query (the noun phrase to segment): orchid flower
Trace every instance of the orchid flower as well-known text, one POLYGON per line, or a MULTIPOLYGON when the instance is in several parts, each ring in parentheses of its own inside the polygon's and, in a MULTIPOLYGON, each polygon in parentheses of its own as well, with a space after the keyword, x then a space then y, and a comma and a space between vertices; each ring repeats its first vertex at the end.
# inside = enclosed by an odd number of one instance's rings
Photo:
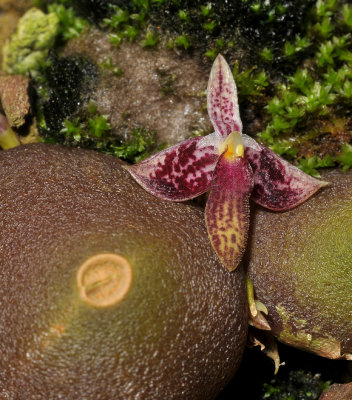
POLYGON ((209 116, 216 132, 203 137, 197 137, 189 139, 160 152, 141 162, 126 168, 137 182, 150 193, 161 199, 172 201, 185 201, 210 191, 205 210, 205 218, 209 239, 220 261, 231 271, 235 269, 239 263, 246 246, 249 224, 249 199, 271 210, 282 211, 290 209, 302 203, 326 183, 309 176, 277 155, 268 148, 258 143, 249 136, 242 134, 242 123, 240 118, 236 87, 231 70, 223 57, 219 55, 214 62, 210 75, 207 91, 207 107, 209 116))

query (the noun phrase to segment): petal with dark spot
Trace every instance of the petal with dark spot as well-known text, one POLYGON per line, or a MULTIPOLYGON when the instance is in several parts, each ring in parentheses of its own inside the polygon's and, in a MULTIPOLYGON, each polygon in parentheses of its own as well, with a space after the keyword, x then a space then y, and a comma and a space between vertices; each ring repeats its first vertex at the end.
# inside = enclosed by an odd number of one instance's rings
POLYGON ((296 167, 292 165, 268 148, 258 143, 253 139, 243 134, 243 140, 245 147, 245 156, 252 168, 254 180, 254 186, 251 198, 257 203, 271 210, 282 211, 290 209, 302 203, 327 183, 316 179, 308 175, 296 167))
POLYGON ((218 55, 213 65, 208 83, 207 92, 207 107, 209 116, 215 128, 221 135, 224 138, 233 131, 242 132, 242 123, 240 118, 236 87, 230 67, 222 56, 218 55))
POLYGON ((173 146, 154 155, 147 159, 129 167, 125 167, 142 187, 150 193, 165 200, 178 201, 184 201, 195 197, 209 190, 214 169, 218 158, 217 147, 218 136, 214 133, 205 137, 198 137, 190 139, 173 146))
POLYGON ((253 185, 252 173, 249 165, 245 159, 240 156, 230 160, 223 153, 218 162, 215 169, 209 197, 206 205, 205 216, 208 233, 211 243, 220 260, 231 271, 236 269, 242 257, 246 244, 249 225, 249 199, 253 185))

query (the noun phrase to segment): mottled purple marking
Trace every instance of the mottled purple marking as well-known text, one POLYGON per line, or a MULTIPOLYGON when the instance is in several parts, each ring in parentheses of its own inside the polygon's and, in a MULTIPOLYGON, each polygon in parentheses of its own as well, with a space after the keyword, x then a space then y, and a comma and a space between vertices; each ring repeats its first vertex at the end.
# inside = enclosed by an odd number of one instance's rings
POLYGON ((280 211, 288 210, 302 203, 326 183, 318 180, 306 174, 283 159, 265 146, 255 143, 255 146, 248 146, 245 150, 245 156, 252 168, 254 179, 254 186, 251 198, 259 204, 269 209, 280 211))
POLYGON ((207 91, 207 106, 209 116, 215 128, 221 135, 224 138, 233 131, 242 132, 242 125, 240 117, 237 96, 237 89, 230 69, 227 63, 223 57, 219 55, 214 62, 209 79, 207 91))
POLYGON ((127 168, 136 180, 150 193, 166 200, 178 201, 182 201, 193 198, 205 192, 209 189, 214 169, 218 158, 217 149, 207 141, 204 146, 204 138, 199 137, 188 140, 156 154, 148 159, 127 168))
POLYGON ((206 223, 209 237, 212 245, 219 258, 226 267, 230 270, 234 270, 240 261, 245 248, 249 223, 249 199, 253 185, 252 173, 249 165, 245 159, 241 158, 237 158, 233 160, 228 160, 222 155, 216 165, 205 212, 206 223))

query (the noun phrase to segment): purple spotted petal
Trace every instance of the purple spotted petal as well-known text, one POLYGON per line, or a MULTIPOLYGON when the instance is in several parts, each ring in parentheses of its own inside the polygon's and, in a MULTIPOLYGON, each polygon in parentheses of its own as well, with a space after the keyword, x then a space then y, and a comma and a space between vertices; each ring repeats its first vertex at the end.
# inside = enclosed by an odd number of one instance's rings
POLYGON ((215 169, 213 179, 209 196, 206 204, 205 217, 209 238, 212 245, 219 258, 226 267, 231 271, 235 270, 241 259, 246 245, 249 223, 249 199, 253 184, 253 179, 250 166, 244 158, 240 157, 230 160, 223 153, 219 160, 215 169))
POLYGON ((308 175, 296 167, 292 165, 265 146, 261 145, 247 135, 243 135, 243 141, 245 148, 245 156, 252 168, 254 177, 254 186, 251 198, 259 204, 271 210, 282 211, 290 209, 302 203, 327 183, 316 179, 308 175))
POLYGON ((217 138, 215 133, 204 137, 200 137, 192 138, 160 152, 141 162, 126 168, 140 185, 150 193, 165 200, 178 201, 184 201, 195 197, 205 192, 209 189, 214 169, 218 158, 217 147, 217 138))
POLYGON ((242 132, 242 123, 240 118, 239 111, 236 86, 233 77, 232 73, 225 59, 220 55, 218 55, 213 65, 210 75, 207 91, 207 106, 209 116, 215 128, 221 135, 224 138, 233 131, 242 132))

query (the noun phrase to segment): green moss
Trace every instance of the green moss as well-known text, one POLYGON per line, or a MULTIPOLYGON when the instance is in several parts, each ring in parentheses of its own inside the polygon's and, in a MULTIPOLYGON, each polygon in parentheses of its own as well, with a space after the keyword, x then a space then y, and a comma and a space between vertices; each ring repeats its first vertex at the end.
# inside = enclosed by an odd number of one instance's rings
POLYGON ((144 40, 141 43, 142 47, 155 47, 159 40, 159 38, 157 34, 150 30, 147 30, 144 40))
MULTIPOLYGON (((75 15, 72 7, 67 6, 68 1, 56 2, 47 6, 47 14, 37 8, 32 8, 26 12, 20 20, 16 31, 10 38, 3 48, 3 67, 4 71, 10 74, 25 74, 30 72, 36 79, 38 71, 46 61, 48 55, 48 51, 55 46, 57 41, 62 42, 78 36, 87 28, 88 24, 86 20, 75 15)), ((37 4, 44 9, 44 4, 37 4)))
POLYGON ((174 43, 179 47, 183 47, 186 51, 191 45, 190 40, 188 36, 185 34, 183 34, 178 36, 174 39, 174 43))
POLYGON ((341 153, 337 156, 335 157, 334 161, 338 163, 342 166, 343 170, 346 170, 352 167, 352 145, 346 143, 342 145, 341 149, 341 153))
POLYGON ((40 10, 36 8, 32 8, 23 15, 18 24, 16 31, 6 43, 3 49, 3 67, 4 71, 10 74, 25 74, 28 72, 35 73, 41 63, 43 63, 48 53, 48 50, 53 47, 57 35, 59 31, 59 20, 56 14, 52 12, 46 15, 40 10))
MULTIPOLYGON (((283 77, 276 83, 273 95, 269 97, 261 117, 266 123, 265 128, 257 134, 264 143, 296 163, 305 171, 314 175, 318 175, 318 168, 340 165, 345 169, 350 167, 347 146, 342 144, 351 137, 350 114, 352 95, 352 41, 348 26, 349 8, 340 0, 318 0, 312 11, 311 23, 308 28, 306 36, 297 36, 293 42, 286 42, 282 50, 282 56, 291 62, 291 68, 295 65, 295 70, 283 77), (338 149, 336 145, 329 145, 329 140, 343 142, 338 149), (340 119, 339 129, 336 129, 335 119, 340 119)), ((267 57, 268 49, 264 49, 260 55, 270 64, 270 53, 267 57)), ((273 82, 275 78, 270 70, 268 81, 273 82)))
POLYGON ((112 61, 111 57, 107 57, 107 58, 103 63, 99 64, 100 67, 113 73, 113 75, 117 76, 121 76, 123 73, 122 69, 112 63, 112 61))
MULTIPOLYGON (((110 11, 109 16, 103 19, 104 26, 109 29, 110 33, 109 37, 112 44, 118 47, 123 40, 133 41, 140 36, 141 32, 145 26, 149 7, 149 1, 135 0, 133 3, 134 7, 130 8, 123 8, 117 5, 111 4, 109 6, 110 11)), ((152 29, 148 29, 145 33, 144 39, 141 43, 143 47, 152 47, 156 45, 158 41, 158 37, 152 29)))
MULTIPOLYGON (((261 52, 264 43, 269 49, 274 48, 285 39, 292 39, 292 32, 300 33, 303 26, 302 22, 307 16, 307 12, 313 1, 304 2, 298 1, 294 2, 288 1, 283 7, 280 1, 267 2, 251 0, 245 1, 239 0, 230 2, 216 1, 206 1, 196 0, 191 4, 185 0, 181 0, 176 3, 170 1, 158 6, 151 4, 149 14, 151 22, 156 25, 175 38, 181 35, 188 35, 195 49, 199 50, 201 54, 206 54, 211 60, 210 50, 215 48, 214 44, 217 39, 222 39, 226 44, 231 42, 241 46, 247 41, 247 56, 252 56, 261 52), (180 23, 179 14, 184 16, 183 11, 187 8, 187 23, 180 23)), ((226 45, 222 51, 225 55, 231 47, 226 45)))
POLYGON ((217 25, 217 22, 214 20, 210 20, 210 21, 203 24, 203 28, 207 31, 209 32, 213 32, 217 25))
POLYGON ((270 62, 274 60, 274 56, 271 49, 264 47, 264 48, 260 53, 261 58, 265 61, 266 61, 270 62))
POLYGON ((211 15, 212 7, 212 3, 209 2, 204 5, 200 5, 200 11, 202 16, 205 17, 209 17, 211 15))
POLYGON ((333 157, 326 155, 325 157, 321 158, 315 155, 309 157, 300 159, 300 162, 299 167, 305 172, 315 177, 319 178, 320 176, 318 169, 321 168, 329 167, 333 167, 335 164, 333 157))
POLYGON ((111 134, 111 126, 108 121, 108 117, 104 115, 100 115, 97 111, 96 107, 94 107, 90 103, 88 108, 89 112, 89 116, 85 119, 81 119, 77 117, 70 120, 66 118, 63 122, 63 128, 59 131, 64 137, 66 143, 77 145, 84 147, 92 147, 93 143, 98 148, 103 148, 104 144, 100 141, 105 141, 106 137, 111 134))
POLYGON ((268 85, 268 78, 264 70, 257 72, 257 67, 255 66, 251 68, 246 70, 240 71, 239 63, 240 62, 236 61, 232 72, 235 80, 238 87, 240 96, 248 98, 252 97, 261 96, 265 90, 268 85))
POLYGON ((180 19, 180 20, 186 23, 189 23, 190 21, 190 19, 187 11, 181 9, 178 11, 178 15, 180 19))
POLYGON ((218 48, 214 48, 210 49, 207 49, 205 53, 203 54, 211 60, 214 61, 216 57, 219 53, 220 52, 218 48))
POLYGON ((88 27, 88 22, 86 19, 76 16, 72 7, 66 7, 62 4, 55 3, 48 6, 48 12, 56 15, 59 21, 59 33, 64 41, 77 37, 88 27))
POLYGON ((72 0, 72 4, 76 11, 89 18, 99 24, 103 21, 105 26, 110 32, 112 42, 117 45, 123 40, 130 40, 129 36, 125 31, 126 26, 133 26, 139 34, 134 37, 144 36, 147 28, 153 31, 157 29, 170 40, 168 48, 174 48, 175 45, 186 50, 190 48, 197 50, 201 54, 205 54, 207 50, 215 48, 215 42, 220 39, 226 43, 222 51, 226 53, 232 47, 226 44, 233 43, 243 45, 244 42, 250 42, 250 46, 245 49, 253 56, 260 53, 265 44, 269 49, 277 48, 287 41, 292 41, 294 33, 300 34, 304 32, 304 22, 308 17, 309 7, 314 4, 314 0, 287 0, 284 6, 280 0, 270 2, 259 0, 236 0, 229 2, 218 0, 209 1, 197 0, 190 2, 186 0, 148 0, 129 0, 122 2, 118 0, 72 0))
POLYGON ((156 136, 155 132, 141 127, 133 129, 130 133, 129 139, 124 141, 122 139, 120 143, 113 143, 107 152, 132 163, 140 161, 146 158, 156 151, 161 149, 160 146, 157 150, 156 143, 156 136))
POLYGON ((342 21, 348 28, 352 28, 352 5, 350 5, 344 4, 342 8, 342 21))
POLYGON ((309 39, 305 37, 302 38, 298 35, 297 34, 295 40, 293 43, 289 42, 285 42, 284 51, 284 55, 289 58, 298 53, 311 46, 311 43, 309 39))

